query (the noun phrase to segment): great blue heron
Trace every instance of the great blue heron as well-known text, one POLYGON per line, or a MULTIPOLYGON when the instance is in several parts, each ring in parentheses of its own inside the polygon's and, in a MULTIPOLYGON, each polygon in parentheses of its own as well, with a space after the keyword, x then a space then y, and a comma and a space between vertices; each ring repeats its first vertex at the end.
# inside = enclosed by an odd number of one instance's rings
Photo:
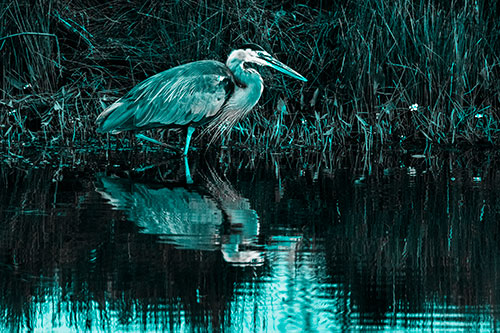
POLYGON ((187 155, 191 138, 195 127, 206 124, 210 130, 222 125, 229 129, 246 115, 256 105, 263 91, 263 79, 255 69, 246 66, 247 62, 265 66, 269 66, 296 79, 307 81, 303 76, 274 58, 260 46, 253 44, 245 44, 240 48, 232 51, 225 64, 212 60, 205 60, 193 62, 178 66, 159 73, 141 82, 121 98, 102 112, 97 118, 98 132, 116 134, 123 131, 136 130, 143 130, 161 127, 187 127, 187 136, 183 155, 187 155))

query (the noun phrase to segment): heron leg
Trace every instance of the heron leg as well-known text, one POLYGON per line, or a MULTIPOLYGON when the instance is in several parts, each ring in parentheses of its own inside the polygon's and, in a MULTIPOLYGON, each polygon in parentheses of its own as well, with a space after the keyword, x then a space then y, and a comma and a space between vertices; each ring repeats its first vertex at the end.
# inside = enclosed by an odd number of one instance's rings
POLYGON ((171 145, 169 145, 167 144, 154 139, 146 136, 142 134, 137 134, 134 136, 138 139, 144 140, 161 146, 169 149, 178 151, 179 149, 171 145))
POLYGON ((185 142, 184 156, 187 156, 188 151, 191 138, 192 135, 195 129, 194 127, 188 127, 187 131, 186 144, 185 142))
POLYGON ((184 155, 185 173, 186 180, 186 184, 193 184, 193 181, 191 175, 189 166, 188 159, 186 155, 184 155))
POLYGON ((142 134, 135 134, 136 138, 151 142, 152 143, 163 146, 164 147, 169 147, 166 144, 149 137, 146 136, 142 134))

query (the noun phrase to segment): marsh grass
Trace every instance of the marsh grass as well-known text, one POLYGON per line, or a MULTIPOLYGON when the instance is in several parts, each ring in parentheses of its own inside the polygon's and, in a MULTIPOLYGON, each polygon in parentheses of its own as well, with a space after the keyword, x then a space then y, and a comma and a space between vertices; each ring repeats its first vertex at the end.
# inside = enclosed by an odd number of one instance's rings
MULTIPOLYGON (((209 58, 224 61, 230 49, 246 42, 258 43, 308 78, 309 82, 304 84, 263 69, 267 87, 258 108, 223 140, 225 144, 237 144, 268 150, 277 150, 293 146, 325 151, 339 145, 358 144, 367 152, 382 147, 411 143, 455 145, 484 143, 498 145, 500 136, 499 115, 499 59, 496 50, 500 49, 499 9, 482 2, 454 1, 345 1, 332 3, 325 7, 312 3, 293 1, 286 4, 236 0, 222 2, 202 1, 148 2, 115 0, 102 4, 96 1, 63 3, 50 0, 39 0, 33 5, 27 1, 13 1, 0 9, 0 55, 2 59, 2 85, 0 93, 0 129, 4 145, 29 141, 43 141, 65 145, 95 139, 95 117, 107 106, 140 81, 158 72, 186 62, 209 58)), ((103 136, 99 138, 103 145, 107 139, 103 136)))

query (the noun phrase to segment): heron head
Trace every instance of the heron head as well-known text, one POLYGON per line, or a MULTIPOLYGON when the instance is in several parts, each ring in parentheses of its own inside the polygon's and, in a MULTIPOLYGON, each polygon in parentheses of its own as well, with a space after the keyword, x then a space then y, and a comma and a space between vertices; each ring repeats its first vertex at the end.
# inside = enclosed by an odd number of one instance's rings
POLYGON ((266 66, 271 67, 285 74, 302 81, 307 82, 306 78, 297 72, 281 62, 274 58, 260 46, 256 44, 244 44, 239 49, 233 50, 229 56, 228 60, 228 64, 232 61, 238 61, 242 64, 247 63, 254 63, 262 66, 266 66))

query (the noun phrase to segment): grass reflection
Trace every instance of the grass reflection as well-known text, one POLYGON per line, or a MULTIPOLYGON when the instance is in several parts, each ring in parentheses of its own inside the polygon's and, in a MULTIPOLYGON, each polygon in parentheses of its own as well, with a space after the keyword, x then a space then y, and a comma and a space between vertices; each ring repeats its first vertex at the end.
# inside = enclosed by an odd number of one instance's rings
MULTIPOLYGON (((499 205, 496 193, 500 185, 495 153, 466 155, 446 154, 417 159, 410 153, 406 156, 387 155, 380 163, 364 169, 365 161, 346 158, 332 162, 329 168, 302 160, 292 167, 284 157, 275 156, 266 161, 253 159, 253 167, 240 157, 225 158, 214 170, 195 160, 195 184, 187 186, 163 180, 184 173, 168 166, 148 169, 140 174, 110 176, 111 172, 94 172, 95 161, 88 161, 91 167, 71 166, 70 161, 60 161, 55 167, 29 168, 3 165, 0 172, 0 311, 5 329, 148 330, 255 330, 259 331, 389 329, 444 329, 495 330, 498 323, 499 233, 498 223, 499 205)), ((146 165, 148 154, 137 164, 146 165)))

